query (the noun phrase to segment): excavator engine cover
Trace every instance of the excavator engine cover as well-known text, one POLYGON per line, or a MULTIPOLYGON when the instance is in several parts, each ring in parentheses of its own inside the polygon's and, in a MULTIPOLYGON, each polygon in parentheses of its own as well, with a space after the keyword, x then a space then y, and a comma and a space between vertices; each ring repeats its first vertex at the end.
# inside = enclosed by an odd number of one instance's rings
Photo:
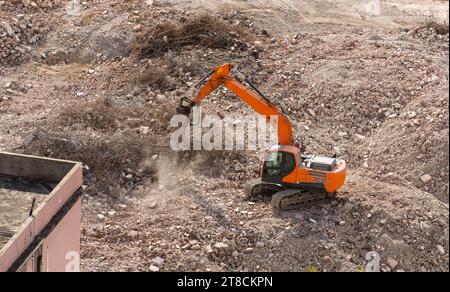
POLYGON ((331 171, 334 169, 335 169, 337 162, 336 158, 322 157, 313 157, 309 162, 310 164, 310 168, 317 170, 326 171, 331 171))

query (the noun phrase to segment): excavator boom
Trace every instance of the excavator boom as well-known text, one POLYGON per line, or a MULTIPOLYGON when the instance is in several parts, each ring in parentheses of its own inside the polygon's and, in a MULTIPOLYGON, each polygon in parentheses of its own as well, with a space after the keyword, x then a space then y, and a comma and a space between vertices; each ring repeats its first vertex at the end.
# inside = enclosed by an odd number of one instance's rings
POLYGON ((266 118, 277 131, 278 139, 278 143, 281 145, 293 145, 293 134, 292 125, 289 119, 273 104, 256 89, 250 82, 246 81, 252 89, 246 87, 235 77, 231 74, 233 69, 231 64, 226 64, 218 67, 213 71, 198 84, 200 89, 194 98, 185 105, 180 105, 177 111, 184 114, 189 114, 192 107, 198 104, 217 88, 223 85, 237 95, 240 99, 251 107, 258 113, 266 118))

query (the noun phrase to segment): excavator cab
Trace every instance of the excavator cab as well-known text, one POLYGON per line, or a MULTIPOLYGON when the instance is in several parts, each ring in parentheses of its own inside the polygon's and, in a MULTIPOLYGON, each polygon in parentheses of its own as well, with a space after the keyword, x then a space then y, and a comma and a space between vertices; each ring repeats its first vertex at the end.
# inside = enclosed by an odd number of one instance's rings
POLYGON ((281 151, 277 149, 277 150, 268 151, 262 167, 262 180, 268 182, 277 183, 281 183, 284 177, 288 176, 290 174, 295 170, 298 163, 295 158, 294 154, 286 151, 281 151))

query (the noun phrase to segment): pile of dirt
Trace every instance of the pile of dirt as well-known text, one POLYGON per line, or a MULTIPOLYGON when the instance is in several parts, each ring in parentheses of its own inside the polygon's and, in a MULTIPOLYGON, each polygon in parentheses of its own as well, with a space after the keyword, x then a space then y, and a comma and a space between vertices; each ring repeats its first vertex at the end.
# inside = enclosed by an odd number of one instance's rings
POLYGON ((442 201, 448 203, 449 181, 449 167, 448 163, 449 153, 449 143, 448 94, 437 93, 447 91, 449 86, 444 83, 440 85, 433 85, 441 90, 435 92, 431 91, 418 97, 410 103, 395 117, 391 118, 382 125, 369 141, 363 142, 363 147, 368 149, 360 159, 366 168, 372 172, 372 177, 379 180, 400 184, 409 185, 419 188, 432 194, 442 201), (384 163, 379 165, 380 157, 384 163))
POLYGON ((17 65, 30 59, 32 54, 33 47, 41 43, 43 39, 51 28, 52 24, 53 15, 49 16, 46 14, 53 13, 56 9, 60 9, 62 5, 65 1, 57 0, 53 0, 49 1, 45 0, 34 1, 22 0, 13 0, 11 1, 0 1, 0 65, 17 65))
POLYGON ((62 0, 10 0, 6 1, 0 1, 0 8, 3 10, 7 10, 15 12, 45 12, 57 8, 61 7, 61 6, 68 1, 62 0))
POLYGON ((1 23, 0 36, 0 64, 9 65, 16 65, 28 60, 31 56, 32 47, 40 42, 44 36, 46 29, 44 23, 35 17, 25 15, 19 18, 15 18, 7 20, 6 19, 1 23))
POLYGON ((236 26, 231 26, 225 22, 217 18, 206 15, 198 16, 191 19, 186 19, 180 23, 165 22, 148 28, 137 34, 130 47, 130 51, 141 58, 154 58, 162 55, 170 51, 177 51, 188 46, 198 46, 216 49, 235 49, 244 50, 248 47, 245 41, 247 34, 243 31, 242 27, 236 26))

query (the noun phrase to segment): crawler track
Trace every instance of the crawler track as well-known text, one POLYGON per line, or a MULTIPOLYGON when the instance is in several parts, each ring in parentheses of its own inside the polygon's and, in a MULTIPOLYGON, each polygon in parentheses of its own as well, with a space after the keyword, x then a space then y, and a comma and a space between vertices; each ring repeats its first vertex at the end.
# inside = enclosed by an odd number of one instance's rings
POLYGON ((324 191, 294 188, 287 188, 281 185, 272 183, 262 182, 261 179, 255 179, 248 182, 244 187, 244 192, 250 197, 256 197, 264 195, 272 195, 271 203, 272 207, 281 211, 290 210, 298 208, 307 203, 323 200, 327 198, 334 198, 335 194, 329 194, 324 191))

